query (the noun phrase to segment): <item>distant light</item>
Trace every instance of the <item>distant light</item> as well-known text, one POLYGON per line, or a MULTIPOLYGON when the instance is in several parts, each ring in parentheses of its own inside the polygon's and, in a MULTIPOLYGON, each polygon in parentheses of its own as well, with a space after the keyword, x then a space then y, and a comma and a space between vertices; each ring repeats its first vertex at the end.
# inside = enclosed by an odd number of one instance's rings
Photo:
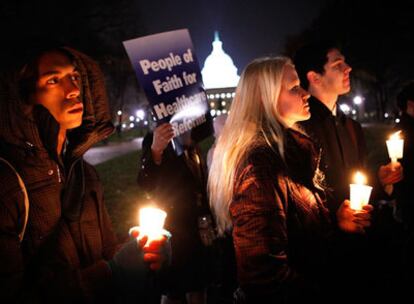
POLYGON ((121 116, 122 115, 122 111, 120 110, 118 110, 117 113, 118 116, 121 116))
POLYGON ((215 107, 215 103, 213 102, 211 102, 210 105, 212 108, 215 107))
POLYGON ((216 110, 212 109, 210 112, 211 116, 215 116, 216 114, 216 110))
POLYGON ((235 93, 234 91, 231 95, 234 99, 235 96, 235 93))
POLYGON ((126 124, 124 124, 126 123, 122 124, 122 128, 126 128, 126 124))
POLYGON ((386 111, 386 113, 384 113, 384 117, 387 118, 389 117, 389 115, 386 111))
POLYGON ((398 118, 396 118, 395 121, 395 123, 400 123, 400 119, 398 118))
POLYGON ((221 98, 225 98, 226 96, 226 94, 225 93, 221 93, 220 96, 221 98))
POLYGON ((135 117, 131 115, 129 118, 130 121, 134 121, 135 119, 135 117))
POLYGON ((341 110, 342 111, 346 114, 348 114, 351 110, 351 109, 348 104, 340 104, 339 106, 341 110))
POLYGON ((140 118, 137 117, 135 120, 136 122, 140 122, 140 118))
POLYGON ((363 99, 362 97, 357 95, 357 96, 354 97, 353 101, 355 105, 359 105, 362 104, 363 100, 363 99))
POLYGON ((223 114, 226 114, 227 112, 226 108, 225 110, 224 108, 222 111, 223 114))
POLYGON ((209 97, 210 99, 214 99, 214 94, 210 94, 209 97))
POLYGON ((223 100, 221 103, 222 106, 225 106, 226 104, 225 100, 224 102, 223 100))
POLYGON ((220 94, 216 93, 218 94, 215 94, 215 98, 217 99, 220 98, 220 94))
POLYGON ((134 123, 130 123, 129 126, 131 128, 133 128, 135 126, 134 123))
POLYGON ((352 111, 352 114, 356 115, 354 114, 356 114, 356 110, 354 108, 352 111))
POLYGON ((220 116, 221 115, 221 111, 219 110, 217 110, 216 114, 217 112, 217 116, 220 116))
POLYGON ((145 117, 145 111, 142 109, 140 109, 136 111, 136 115, 139 119, 143 120, 145 117))
POLYGON ((232 94, 230 93, 226 93, 226 98, 231 98, 232 96, 232 94))
POLYGON ((148 121, 146 119, 144 122, 144 125, 148 125, 148 121))

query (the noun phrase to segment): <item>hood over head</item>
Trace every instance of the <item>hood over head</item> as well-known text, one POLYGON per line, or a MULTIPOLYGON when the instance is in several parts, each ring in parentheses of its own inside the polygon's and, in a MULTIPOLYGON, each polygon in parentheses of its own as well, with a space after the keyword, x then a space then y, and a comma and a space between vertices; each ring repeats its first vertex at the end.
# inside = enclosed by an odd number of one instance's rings
POLYGON ((29 63, 34 61, 42 54, 51 50, 59 50, 71 57, 81 76, 81 98, 84 108, 82 123, 80 127, 67 131, 68 144, 66 152, 72 158, 81 157, 91 146, 109 136, 113 131, 113 127, 103 75, 97 63, 85 54, 68 47, 55 47, 43 46, 30 52, 26 50, 14 62, 2 62, 0 77, 0 143, 26 149, 44 150, 55 155, 59 125, 50 113, 41 105, 30 104, 24 90, 24 83, 21 76, 24 69, 29 63))

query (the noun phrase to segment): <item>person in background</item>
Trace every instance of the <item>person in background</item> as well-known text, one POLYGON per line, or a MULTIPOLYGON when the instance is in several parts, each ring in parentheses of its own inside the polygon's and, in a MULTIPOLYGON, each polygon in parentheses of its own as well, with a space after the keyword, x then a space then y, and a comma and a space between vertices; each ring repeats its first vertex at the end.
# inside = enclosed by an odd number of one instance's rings
MULTIPOLYGON (((91 146, 110 135, 113 130, 103 78, 98 65, 89 57, 74 49, 40 40, 30 49, 26 40, 23 54, 19 57, 14 53, 15 59, 3 57, 0 85, 0 184, 0 303, 96 303, 122 300, 126 302, 145 298, 150 281, 147 277, 155 270, 160 269, 168 255, 166 236, 147 244, 145 235, 139 240, 135 237, 123 245, 117 241, 104 203, 102 186, 96 171, 92 166, 83 160, 83 155, 91 146), (25 205, 24 193, 14 170, 20 175, 28 196, 28 206, 25 205)), ((138 235, 134 229, 134 236, 138 235)))
POLYGON ((414 255, 414 200, 411 192, 411 188, 414 184, 414 82, 411 81, 403 86, 397 97, 397 104, 402 114, 400 119, 400 123, 394 128, 401 131, 404 144, 403 158, 400 160, 404 169, 404 179, 395 185, 396 199, 397 215, 404 225, 406 235, 406 239, 404 247, 404 254, 403 258, 404 264, 405 283, 404 290, 409 292, 411 284, 411 277, 414 270, 414 263, 413 259, 414 255))
MULTIPOLYGON (((376 176, 367 172, 367 158, 366 143, 361 125, 356 121, 345 115, 338 106, 338 100, 339 96, 349 93, 351 89, 350 74, 352 70, 338 46, 333 41, 314 41, 297 50, 293 60, 301 82, 311 95, 309 102, 311 118, 300 124, 321 150, 321 168, 326 177, 328 210, 330 210, 331 218, 335 221, 340 202, 349 197, 349 186, 353 181, 353 177, 357 171, 363 171, 368 177, 368 183, 374 187, 371 200, 375 203, 378 198, 383 197, 387 198, 392 192, 393 185, 403 178, 402 165, 389 163, 379 168, 376 176), (387 189, 388 193, 383 192, 387 189)), ((370 299, 375 295, 381 298, 380 294, 383 290, 378 291, 377 286, 385 276, 387 272, 387 266, 393 267, 394 260, 377 253, 385 251, 381 239, 384 235, 380 230, 389 225, 385 223, 386 214, 377 207, 373 213, 372 225, 367 235, 345 235, 342 242, 339 242, 338 271, 336 277, 331 282, 334 286, 328 290, 340 289, 351 280, 355 280, 356 284, 365 286, 361 298, 370 299)), ((348 296, 352 298, 352 294, 345 294, 344 299, 348 296)))
POLYGON ((410 193, 410 186, 414 185, 414 143, 413 145, 414 137, 414 82, 410 82, 403 87, 397 97, 397 104, 402 114, 400 120, 399 124, 395 126, 395 129, 401 131, 404 142, 403 158, 401 160, 402 165, 404 168, 404 179, 396 185, 398 213, 408 229, 413 232, 414 218, 414 207, 411 201, 413 201, 412 196, 410 193))
POLYGON ((173 303, 187 303, 191 304, 206 303, 206 289, 210 281, 209 274, 209 251, 215 237, 212 220, 208 204, 206 186, 207 178, 205 162, 197 145, 191 138, 190 132, 183 134, 183 153, 178 156, 173 147, 172 140, 174 136, 173 126, 169 123, 164 123, 159 125, 151 132, 146 135, 143 142, 141 165, 138 176, 138 184, 157 205, 161 206, 169 214, 165 226, 173 234, 172 245, 172 261, 166 278, 164 295, 161 302, 166 304, 173 303))
POLYGON ((297 122, 309 119, 310 115, 308 100, 310 94, 301 87, 299 79, 291 60, 285 57, 267 57, 257 59, 250 63, 243 72, 231 107, 229 116, 217 144, 209 176, 210 204, 216 216, 219 232, 232 231, 236 255, 238 278, 240 287, 235 294, 238 303, 299 303, 316 301, 320 303, 325 301, 325 282, 331 280, 328 274, 330 249, 338 230, 348 233, 360 233, 370 225, 371 206, 367 206, 358 213, 349 208, 349 201, 342 202, 337 212, 337 221, 332 224, 324 199, 323 175, 318 168, 319 155, 311 139, 297 127, 297 122))
MULTIPOLYGON (((347 63, 344 56, 337 45, 330 41, 318 41, 307 44, 298 50, 293 58, 301 82, 311 95, 309 102, 311 114, 311 118, 300 124, 322 150, 321 167, 325 174, 327 186, 331 189, 328 198, 329 208, 334 213, 338 207, 338 203, 349 196, 349 185, 353 180, 353 176, 357 170, 366 171, 367 155, 365 138, 360 124, 344 114, 338 106, 338 97, 350 92, 351 88, 350 75, 352 69, 347 63)), ((390 163, 380 167, 378 172, 379 182, 384 188, 397 182, 402 179, 402 166, 394 166, 390 163)), ((369 182, 374 183, 375 179, 370 178, 369 182)))

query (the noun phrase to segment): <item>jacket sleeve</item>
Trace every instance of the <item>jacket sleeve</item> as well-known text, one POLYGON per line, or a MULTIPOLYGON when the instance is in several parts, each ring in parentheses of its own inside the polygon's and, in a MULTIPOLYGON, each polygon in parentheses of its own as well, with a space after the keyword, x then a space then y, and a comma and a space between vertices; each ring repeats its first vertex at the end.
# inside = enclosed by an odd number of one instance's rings
POLYGON ((233 199, 230 208, 230 212, 233 223, 233 236, 237 262, 238 274, 241 287, 247 298, 260 302, 281 301, 303 290, 304 277, 289 265, 287 224, 286 217, 286 207, 288 203, 288 197, 287 186, 284 182, 283 176, 279 178, 279 184, 275 180, 277 176, 271 173, 267 165, 257 166, 250 164, 242 171, 235 186, 233 199))
POLYGON ((8 303, 16 299, 23 285, 24 263, 18 233, 20 231, 19 216, 19 205, 17 204, 19 201, 23 202, 23 194, 16 189, 16 191, 12 191, 8 193, 1 193, 0 200, 0 302, 4 303, 8 303))

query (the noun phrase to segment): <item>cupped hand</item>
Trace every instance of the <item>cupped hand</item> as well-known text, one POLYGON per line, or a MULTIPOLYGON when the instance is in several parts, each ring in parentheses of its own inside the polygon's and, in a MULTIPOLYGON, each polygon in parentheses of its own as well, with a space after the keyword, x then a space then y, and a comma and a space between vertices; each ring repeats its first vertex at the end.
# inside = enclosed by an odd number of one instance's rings
POLYGON ((145 262, 149 264, 150 269, 154 270, 158 270, 162 267, 165 262, 170 260, 171 254, 170 233, 167 231, 158 238, 149 240, 145 234, 140 237, 140 232, 139 227, 132 227, 129 232, 130 236, 136 238, 138 243, 139 248, 143 251, 143 257, 145 262))
POLYGON ((379 167, 378 173, 378 177, 380 181, 380 183, 384 186, 388 185, 392 185, 402 180, 403 178, 403 169, 402 165, 398 162, 391 162, 386 165, 383 165, 379 167))
POLYGON ((345 200, 341 205, 336 214, 339 228, 345 232, 350 233, 365 233, 365 229, 371 225, 371 214, 373 210, 372 205, 367 205, 363 206, 362 210, 353 210, 350 206, 350 200, 345 200))

